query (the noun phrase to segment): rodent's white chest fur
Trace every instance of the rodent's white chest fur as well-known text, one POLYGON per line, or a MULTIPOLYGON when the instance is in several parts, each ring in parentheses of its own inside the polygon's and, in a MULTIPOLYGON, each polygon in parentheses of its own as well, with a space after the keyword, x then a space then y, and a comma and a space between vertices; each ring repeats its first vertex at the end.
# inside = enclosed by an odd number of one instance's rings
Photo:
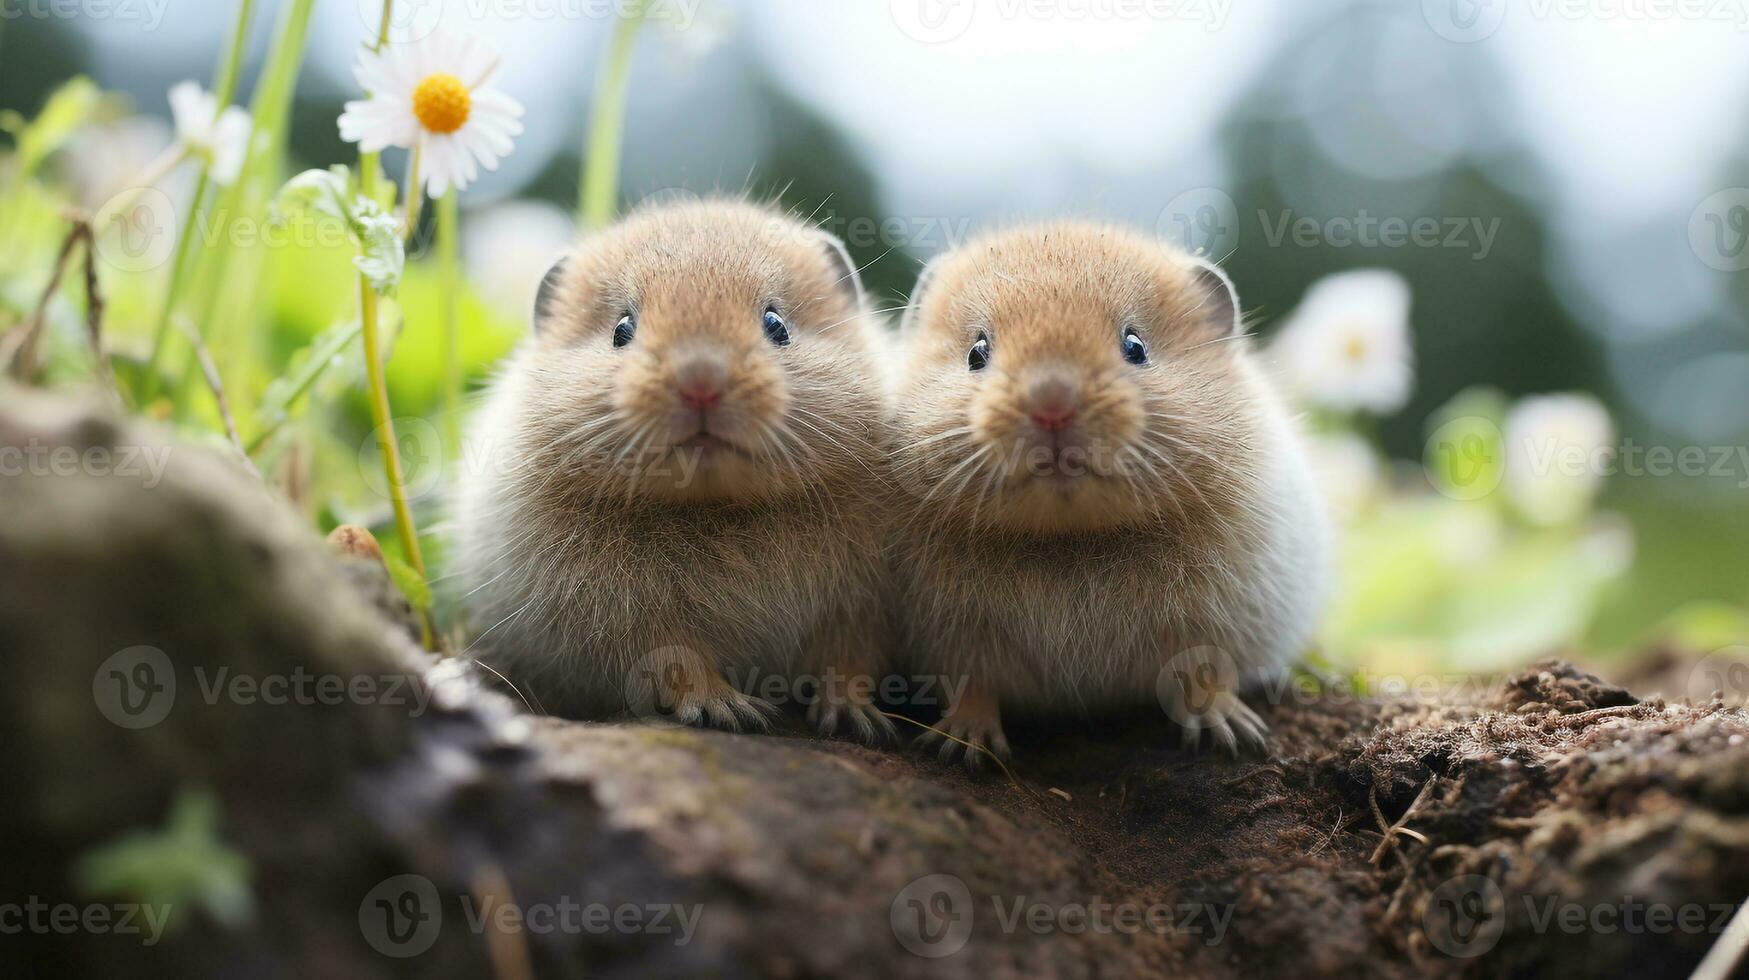
POLYGON ((1214 646, 1226 653, 1242 678, 1276 674, 1305 650, 1326 590, 1329 532, 1296 431, 1268 392, 1259 387, 1258 457, 1248 473, 1243 505, 1224 527, 1175 527, 1169 523, 1060 537, 962 526, 942 535, 906 537, 898 547, 898 567, 906 619, 906 648, 927 672, 966 673, 990 688, 1004 706, 1031 713, 1089 712, 1106 707, 1144 704, 1152 701, 1160 672, 1176 654, 1193 647, 1214 646))
POLYGON ((867 496, 844 490, 735 506, 667 505, 645 501, 591 503, 584 488, 568 491, 563 476, 529 465, 541 431, 530 425, 522 386, 528 376, 513 359, 476 420, 474 467, 463 478, 457 512, 460 531, 456 560, 477 640, 476 654, 515 682, 539 690, 549 709, 592 715, 621 711, 625 679, 651 651, 673 645, 697 646, 730 676, 792 674, 809 651, 810 637, 847 606, 875 603, 880 545, 878 523, 867 518, 867 496))

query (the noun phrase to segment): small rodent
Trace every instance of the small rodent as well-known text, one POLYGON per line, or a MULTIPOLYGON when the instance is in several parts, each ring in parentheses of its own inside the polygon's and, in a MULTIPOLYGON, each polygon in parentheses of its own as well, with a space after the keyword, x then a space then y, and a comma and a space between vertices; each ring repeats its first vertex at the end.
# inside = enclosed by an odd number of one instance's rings
POLYGON ((890 736, 893 726, 853 684, 821 683, 816 697, 794 691, 796 679, 880 678, 884 656, 881 601, 882 497, 877 469, 887 450, 885 409, 872 358, 877 339, 855 267, 837 238, 774 210, 745 201, 710 199, 645 207, 583 242, 547 273, 537 302, 536 328, 496 377, 470 436, 471 454, 484 461, 464 476, 458 507, 460 576, 476 638, 477 659, 549 709, 584 718, 657 710, 684 723, 734 729, 767 727, 771 685, 803 702, 822 731, 848 730, 869 742, 890 736))
MULTIPOLYGON (((996 233, 939 257, 924 270, 905 320, 895 419, 893 479, 900 489, 895 554, 904 651, 922 671, 965 678, 965 694, 942 718, 947 733, 1003 757, 1009 753, 1000 713, 1088 714, 1158 703, 1197 741, 1205 731, 1229 750, 1267 738, 1266 725, 1237 695, 1241 682, 1283 670, 1309 640, 1325 589, 1329 546, 1326 519, 1295 426, 1252 351, 1231 281, 1213 264, 1122 228, 1064 221, 996 233)), ((941 738, 944 758, 965 747, 941 738)))

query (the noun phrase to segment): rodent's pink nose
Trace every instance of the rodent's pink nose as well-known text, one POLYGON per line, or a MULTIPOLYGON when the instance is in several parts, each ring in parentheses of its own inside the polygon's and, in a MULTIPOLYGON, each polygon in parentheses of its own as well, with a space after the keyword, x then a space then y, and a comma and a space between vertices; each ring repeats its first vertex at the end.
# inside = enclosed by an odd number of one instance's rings
POLYGON ((690 409, 701 411, 714 407, 721 402, 726 384, 725 369, 718 358, 704 355, 696 355, 680 363, 675 372, 674 379, 680 401, 690 409))
POLYGON ((680 397, 683 403, 692 409, 703 410, 716 406, 721 400, 722 394, 720 388, 710 383, 706 382, 687 385, 683 385, 680 389, 680 397))
POLYGON ((1052 432, 1059 432, 1067 429, 1072 425, 1075 413, 1073 409, 1066 406, 1052 406, 1048 408, 1035 408, 1031 414, 1031 419, 1036 426, 1045 431, 1052 432))
POLYGON ((1029 391, 1029 408, 1031 420, 1039 429, 1049 432, 1060 432, 1069 428, 1073 423, 1076 413, 1075 396, 1072 386, 1061 378, 1047 377, 1032 384, 1029 391))

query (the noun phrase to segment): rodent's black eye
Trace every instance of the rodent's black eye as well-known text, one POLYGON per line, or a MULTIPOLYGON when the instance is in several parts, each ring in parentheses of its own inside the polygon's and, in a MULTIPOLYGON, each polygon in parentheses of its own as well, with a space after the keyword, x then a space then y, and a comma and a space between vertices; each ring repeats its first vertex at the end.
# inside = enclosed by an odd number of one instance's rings
POLYGON ((1147 363, 1148 357, 1146 346, 1134 329, 1126 329, 1123 333, 1121 341, 1121 349, 1124 359, 1131 364, 1140 365, 1147 363))
POLYGON ((987 336, 980 333, 976 341, 972 346, 968 355, 968 366, 971 371, 979 371, 987 367, 990 357, 990 345, 987 336))
POLYGON ((788 345, 792 340, 783 317, 775 309, 767 308, 763 318, 763 327, 765 335, 773 344, 780 347, 788 345))
POLYGON ((636 327, 635 319, 631 314, 627 313, 620 318, 614 330, 612 341, 615 348, 624 347, 630 343, 635 333, 636 327))

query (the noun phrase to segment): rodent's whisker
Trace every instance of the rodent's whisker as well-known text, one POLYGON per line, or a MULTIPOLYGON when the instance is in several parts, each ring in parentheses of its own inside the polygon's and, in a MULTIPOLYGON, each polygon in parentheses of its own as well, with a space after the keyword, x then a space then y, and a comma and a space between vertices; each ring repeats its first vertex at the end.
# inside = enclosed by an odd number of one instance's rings
POLYGON ((940 432, 897 449, 886 454, 889 458, 916 451, 923 447, 945 439, 971 434, 973 430, 971 426, 960 426, 940 432))

